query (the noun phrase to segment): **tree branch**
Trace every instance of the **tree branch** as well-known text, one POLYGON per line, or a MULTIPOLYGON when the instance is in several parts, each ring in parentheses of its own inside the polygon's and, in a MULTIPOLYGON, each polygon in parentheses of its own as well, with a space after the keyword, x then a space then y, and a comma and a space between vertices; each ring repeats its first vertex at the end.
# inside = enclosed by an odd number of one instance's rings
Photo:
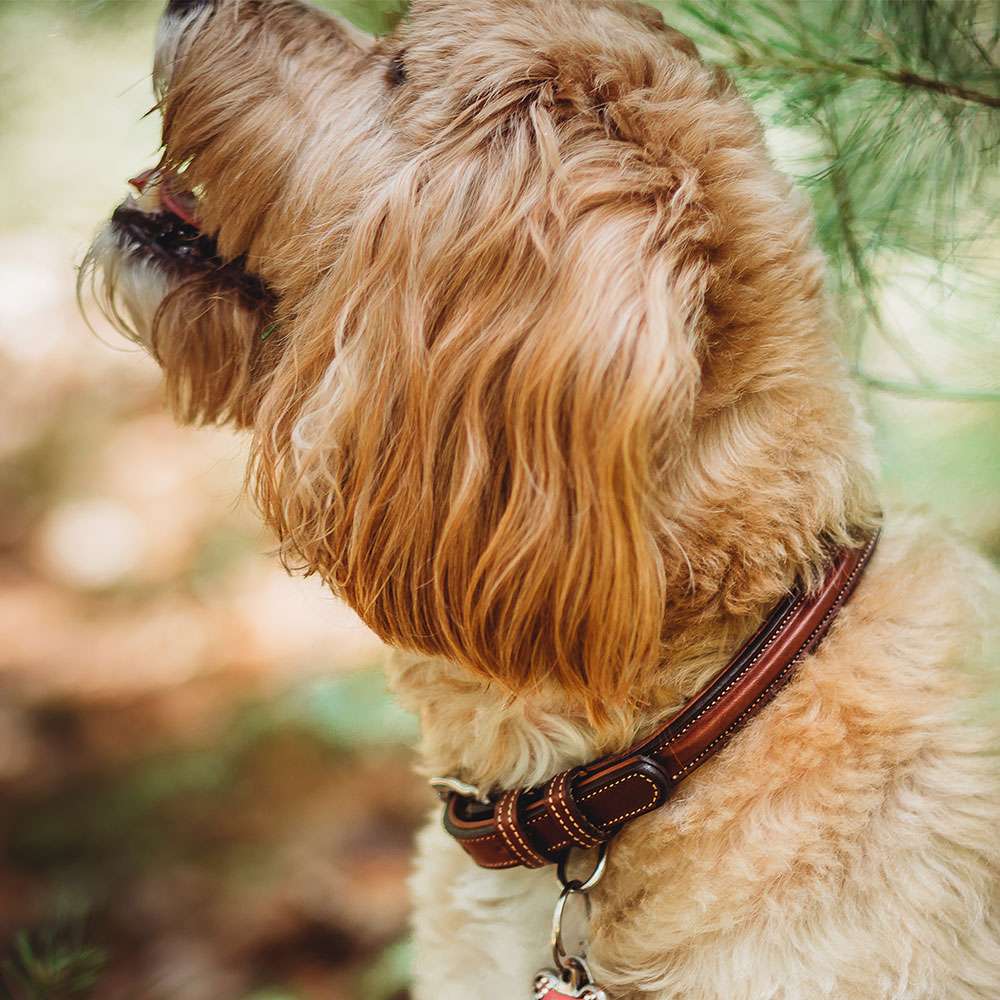
POLYGON ((1000 391, 949 388, 933 385, 920 385, 871 376, 858 369, 853 369, 853 376, 867 388, 900 396, 931 401, 974 402, 1000 403, 1000 391))
POLYGON ((805 74, 839 74, 856 79, 876 79, 894 83, 903 86, 921 89, 992 108, 1000 108, 1000 96, 995 96, 952 83, 926 77, 907 69, 895 70, 885 69, 863 61, 836 62, 819 59, 810 59, 772 55, 765 57, 753 55, 739 48, 735 53, 734 64, 743 69, 782 69, 792 73, 805 74))

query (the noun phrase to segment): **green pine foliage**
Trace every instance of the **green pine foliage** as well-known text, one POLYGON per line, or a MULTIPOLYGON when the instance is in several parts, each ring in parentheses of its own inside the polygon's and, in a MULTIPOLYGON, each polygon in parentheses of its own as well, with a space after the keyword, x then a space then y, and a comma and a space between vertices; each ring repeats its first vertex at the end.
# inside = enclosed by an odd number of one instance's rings
POLYGON ((985 359, 997 351, 1000 310, 1000 176, 1000 73, 997 66, 1000 35, 1000 3, 995 0, 664 0, 655 4, 670 22, 693 37, 706 59, 725 68, 769 124, 775 158, 810 192, 816 211, 818 236, 831 264, 831 284, 839 304, 849 356, 859 377, 881 389, 934 398, 996 399, 990 388, 943 386, 935 375, 933 337, 962 338, 967 354, 985 359), (881 357, 892 354, 891 377, 876 377, 865 370, 874 339, 881 357))

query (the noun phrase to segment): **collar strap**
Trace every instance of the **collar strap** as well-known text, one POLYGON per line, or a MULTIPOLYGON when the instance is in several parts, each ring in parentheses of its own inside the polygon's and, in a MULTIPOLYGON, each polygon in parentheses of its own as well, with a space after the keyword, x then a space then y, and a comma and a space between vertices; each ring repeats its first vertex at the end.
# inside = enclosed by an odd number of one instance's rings
POLYGON ((815 650, 859 580, 879 539, 877 532, 863 547, 840 551, 819 588, 808 594, 796 586, 773 611, 757 633, 745 643, 724 669, 655 733, 626 750, 559 773, 541 787, 510 789, 497 800, 483 802, 454 790, 447 793, 444 826, 480 867, 498 869, 520 866, 535 868, 559 862, 572 847, 590 848, 609 841, 628 822, 666 803, 678 783, 711 757, 789 681, 800 661, 815 650))

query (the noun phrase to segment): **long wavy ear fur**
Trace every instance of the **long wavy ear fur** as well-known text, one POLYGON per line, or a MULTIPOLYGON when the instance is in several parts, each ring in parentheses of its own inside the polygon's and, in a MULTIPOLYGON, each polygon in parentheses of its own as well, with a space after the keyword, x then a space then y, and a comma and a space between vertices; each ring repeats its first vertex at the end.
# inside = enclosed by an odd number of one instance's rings
POLYGON ((687 223, 675 205, 678 177, 648 164, 640 151, 606 135, 595 137, 596 121, 559 121, 551 89, 525 104, 525 114, 503 116, 502 152, 493 115, 402 173, 354 226, 329 287, 300 320, 295 349, 277 373, 257 427, 257 483, 260 503, 284 542, 287 557, 321 573, 381 637, 402 647, 452 658, 516 691, 551 680, 578 696, 597 722, 607 701, 623 698, 637 675, 659 661, 665 599, 660 498, 673 443, 687 434, 698 376, 692 328, 701 278, 670 250, 687 223))
POLYGON ((410 87, 394 122, 404 154, 317 250, 329 274, 297 308, 295 333, 274 374, 255 426, 256 487, 264 513, 279 534, 286 558, 322 575, 381 637, 398 646, 451 658, 515 691, 550 684, 570 695, 598 727, 632 700, 647 697, 675 631, 710 615, 750 615, 785 590, 796 572, 808 574, 871 513, 856 417, 827 325, 820 258, 813 248, 808 213, 768 162, 757 122, 735 92, 696 59, 681 39, 622 18, 628 4, 526 4, 538 44, 525 44, 488 25, 448 29, 451 6, 420 0, 421 35, 406 43, 410 87))

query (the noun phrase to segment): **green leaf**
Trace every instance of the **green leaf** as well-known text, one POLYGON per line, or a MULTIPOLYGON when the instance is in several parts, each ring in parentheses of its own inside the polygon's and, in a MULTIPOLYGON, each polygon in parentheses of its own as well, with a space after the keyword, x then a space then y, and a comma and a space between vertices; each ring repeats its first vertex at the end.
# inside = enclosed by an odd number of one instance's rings
POLYGON ((381 35, 390 33, 406 13, 409 6, 407 0, 325 0, 323 6, 348 19, 357 27, 372 34, 381 35))

